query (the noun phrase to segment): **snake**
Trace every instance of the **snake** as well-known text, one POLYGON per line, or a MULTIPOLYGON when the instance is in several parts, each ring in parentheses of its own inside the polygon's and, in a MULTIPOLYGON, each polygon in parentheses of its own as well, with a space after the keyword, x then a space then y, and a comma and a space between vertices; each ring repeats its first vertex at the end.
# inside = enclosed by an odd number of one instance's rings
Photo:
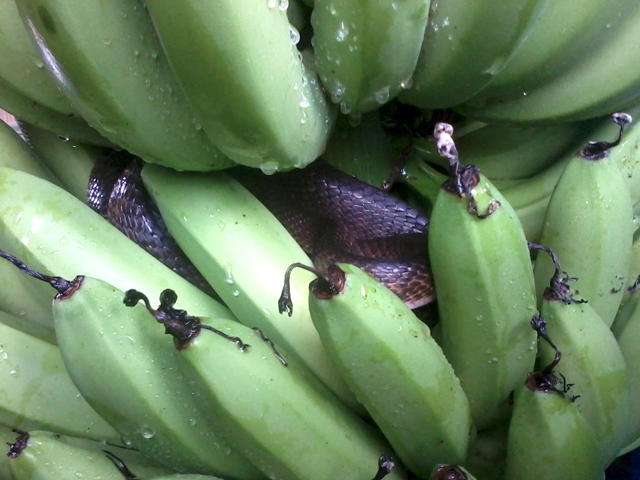
MULTIPOLYGON (((335 263, 350 263, 364 270, 392 291, 409 307, 413 309, 426 305, 436 298, 429 264, 427 243, 428 219, 405 202, 386 191, 359 180, 319 159, 302 169, 266 175, 259 170, 240 166, 225 170, 267 207, 308 255, 317 269, 322 270, 335 263)), ((220 299, 198 270, 190 261, 170 234, 151 196, 145 189, 141 174, 144 164, 141 159, 125 151, 105 151, 93 167, 87 190, 87 204, 131 239, 167 266, 213 297, 220 299)))

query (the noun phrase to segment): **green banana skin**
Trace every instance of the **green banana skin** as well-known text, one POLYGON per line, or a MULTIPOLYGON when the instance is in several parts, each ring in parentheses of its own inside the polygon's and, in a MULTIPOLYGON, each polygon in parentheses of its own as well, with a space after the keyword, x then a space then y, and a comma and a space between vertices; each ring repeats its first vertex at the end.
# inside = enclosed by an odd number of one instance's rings
POLYGON ((506 465, 502 480, 539 480, 544 478, 570 480, 602 480, 605 471, 600 461, 597 441, 587 421, 576 406, 566 397, 554 392, 534 391, 523 385, 515 391, 513 412, 509 428, 506 465))
POLYGON ((591 52, 608 36, 613 36, 627 18, 637 7, 634 2, 600 0, 586 2, 562 1, 547 2, 536 26, 505 67, 485 88, 469 101, 474 103, 494 101, 498 99, 510 99, 522 97, 523 92, 528 92, 546 83, 552 82, 578 63, 590 61, 591 52))
MULTIPOLYGON (((571 385, 570 394, 579 396, 574 403, 594 432, 598 441, 600 462, 603 468, 609 465, 626 444, 631 400, 629 386, 628 369, 622 352, 613 334, 589 303, 580 303, 565 304, 562 299, 545 299, 542 304, 541 315, 546 320, 548 335, 563 354, 559 369, 571 385)), ((539 348, 540 355, 538 360, 540 364, 549 364, 555 357, 555 350, 542 343, 539 348)))
POLYGON ((3 206, 0 216, 0 245, 38 271, 70 278, 80 274, 98 277, 123 290, 132 287, 143 289, 157 295, 166 288, 175 287, 184 293, 181 299, 192 311, 207 315, 235 318, 228 309, 195 287, 152 257, 84 203, 59 187, 29 174, 0 166, 0 202, 3 206))
POLYGON ((0 121, 0 166, 8 167, 23 171, 54 183, 59 184, 59 182, 48 168, 42 163, 26 141, 14 130, 6 122, 0 121))
POLYGON ((171 345, 150 314, 142 304, 130 309, 123 304, 124 293, 105 282, 91 277, 81 277, 74 280, 69 288, 54 299, 53 308, 57 338, 67 371, 88 403, 119 432, 126 444, 140 451, 143 456, 178 471, 220 475, 230 479, 264 479, 263 475, 245 458, 221 439, 215 428, 207 422, 201 396, 194 395, 191 385, 184 380, 179 354, 171 345))
MULTIPOLYGON (((16 433, 9 427, 0 423, 0 445, 6 445, 15 441, 16 437, 16 433)), ((7 455, 0 455, 0 480, 12 480, 11 475, 9 468, 9 459, 7 455)))
POLYGON ((640 394, 640 355, 637 348, 640 337, 640 298, 638 292, 634 292, 625 304, 620 308, 612 325, 611 330, 617 341, 625 361, 628 378, 629 411, 626 419, 627 431, 623 444, 628 446, 640 439, 640 408, 635 400, 640 394))
POLYGON ((296 47, 292 43, 287 16, 276 1, 258 3, 250 0, 218 0, 214 2, 202 2, 194 0, 146 0, 146 4, 167 56, 199 123, 216 146, 237 163, 260 168, 267 172, 303 167, 317 158, 322 152, 335 118, 336 110, 326 103, 315 73, 304 65, 296 47))
MULTIPOLYGON (((19 316, 5 310, 0 309, 0 323, 9 328, 15 329, 53 345, 57 345, 57 343, 53 326, 53 322, 49 325, 44 325, 38 321, 33 319, 26 314, 19 316)), ((48 304, 49 310, 51 310, 51 306, 50 295, 48 304)), ((12 268, 16 271, 15 267, 12 268)))
POLYGON ((468 457, 463 465, 472 471, 477 476, 483 480, 497 480, 501 478, 504 468, 506 458, 509 423, 506 422, 495 427, 477 432, 474 442, 470 445, 468 457))
MULTIPOLYGON (((633 221, 633 205, 627 182, 623 176, 615 146, 609 155, 599 160, 592 160, 576 156, 567 163, 553 192, 545 215, 544 224, 539 243, 554 251, 563 270, 577 279, 573 287, 582 299, 586 299, 606 324, 610 326, 620 305, 629 270, 634 228, 633 221)), ((539 255, 534 268, 537 296, 541 300, 555 267, 549 255, 539 255)))
POLYGON ((105 151, 104 148, 86 144, 63 138, 41 128, 21 122, 20 127, 28 142, 43 164, 55 174, 64 189, 83 202, 87 202, 87 189, 91 175, 91 171, 101 153, 105 151))
POLYGON ((470 100, 467 104, 456 107, 456 111, 469 118, 489 122, 511 122, 523 124, 550 124, 587 119, 626 109, 638 103, 638 87, 640 80, 635 69, 629 67, 640 52, 640 46, 637 41, 637 33, 640 28, 640 7, 632 2, 621 11, 614 6, 619 2, 607 2, 606 8, 611 10, 610 15, 619 16, 623 19, 616 29, 616 22, 610 22, 614 28, 604 23, 606 33, 596 37, 596 45, 577 62, 572 65, 562 67, 558 75, 529 89, 516 90, 510 95, 470 100))
POLYGON ((317 0, 311 18, 314 31, 313 43, 318 73, 333 102, 339 103, 342 113, 358 114, 376 109, 410 86, 411 78, 417 62, 428 18, 430 0, 408 0, 394 3, 381 1, 353 0, 317 0))
POLYGON ((67 138, 71 138, 96 145, 113 146, 111 142, 102 136, 83 119, 76 116, 67 116, 37 103, 23 95, 7 82, 0 77, 0 108, 13 115, 18 119, 23 120, 67 138))
MULTIPOLYGON (((252 329, 239 323, 222 319, 201 319, 203 324, 216 329, 224 335, 201 328, 192 331, 187 343, 178 335, 174 340, 180 340, 180 354, 189 367, 185 372, 187 381, 203 401, 217 431, 248 458, 270 478, 281 480, 328 480, 338 478, 372 478, 376 472, 375 463, 382 453, 390 453, 390 448, 379 434, 329 391, 295 358, 289 358, 285 351, 267 342, 252 329)), ((401 465, 397 465, 386 478, 396 480, 407 478, 401 465)))
POLYGON ((160 45, 148 13, 140 0, 107 0, 96 2, 67 2, 55 0, 21 1, 16 3, 28 32, 38 47, 41 59, 52 73, 60 89, 85 120, 111 141, 150 162, 156 162, 181 170, 209 170, 229 167, 234 163, 215 148, 194 120, 194 114, 183 95, 160 45))
POLYGON ((357 398, 362 403, 405 465, 420 478, 429 478, 433 467, 440 463, 462 463, 466 459, 469 442, 475 432, 467 398, 451 366, 427 328, 399 298, 366 273, 352 265, 340 264, 337 269, 344 283, 338 294, 327 298, 323 289, 316 282, 314 288, 319 290, 309 296, 309 307, 314 324, 326 349, 357 398))
POLYGON ((1 0, 0 5, 0 48, 3 54, 0 60, 0 76, 21 93, 35 102, 54 110, 64 115, 78 115, 74 109, 60 91, 41 60, 39 54, 26 31, 21 19, 16 5, 13 0, 1 0))
MULTIPOLYGON (((138 452, 130 449, 116 447, 110 444, 92 441, 66 436, 62 436, 46 431, 31 431, 25 448, 15 457, 8 460, 9 466, 13 480, 55 480, 77 478, 100 478, 106 480, 124 480, 122 475, 104 451, 115 455, 127 464, 130 468, 145 478, 171 474, 171 470, 151 464, 140 456, 138 452)), ((16 442, 16 434, 12 440, 16 442)))
POLYGON ((121 445, 119 434, 95 412, 81 395, 66 371, 59 348, 45 339, 30 334, 23 325, 23 330, 13 327, 17 321, 6 314, 0 314, 0 375, 3 379, 0 389, 0 423, 23 431, 33 429, 47 429, 58 433, 79 436, 121 445))
POLYGON ((508 2, 485 2, 471 3, 461 0, 453 0, 446 2, 432 2, 426 31, 417 65, 413 75, 413 86, 399 96, 401 101, 423 108, 448 108, 463 102, 484 88, 503 69, 519 46, 535 27, 537 19, 548 0, 520 0, 508 2), (482 30, 482 34, 478 35, 478 25, 492 25, 482 30))
POLYGON ((471 194, 478 205, 478 213, 486 212, 490 201, 498 201, 501 206, 486 218, 480 219, 468 211, 469 198, 462 199, 442 188, 434 202, 429 229, 429 253, 438 299, 438 308, 442 325, 442 349, 452 365, 469 399, 475 425, 480 430, 499 423, 509 415, 508 397, 534 364, 536 352, 535 332, 528 326, 531 316, 537 311, 532 268, 524 232, 516 214, 508 202, 483 175, 471 194))
POLYGON ((311 264, 309 258, 273 214, 240 184, 223 172, 213 172, 205 175, 185 172, 177 173, 155 165, 148 165, 143 168, 142 177, 149 192, 156 202, 170 233, 242 324, 262 329, 267 336, 304 362, 335 394, 357 411, 363 412, 363 408, 356 400, 324 350, 309 314, 307 303, 308 284, 314 277, 306 272, 297 272, 291 282, 297 308, 292 317, 277 315, 277 302, 281 292, 284 272, 293 262, 311 264))

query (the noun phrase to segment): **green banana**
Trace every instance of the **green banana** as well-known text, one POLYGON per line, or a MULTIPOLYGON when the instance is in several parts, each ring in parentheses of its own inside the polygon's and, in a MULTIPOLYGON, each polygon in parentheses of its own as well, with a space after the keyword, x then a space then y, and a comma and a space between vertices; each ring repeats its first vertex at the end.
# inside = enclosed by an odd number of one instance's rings
MULTIPOLYGON (((311 317, 325 348, 358 400, 362 403, 403 463, 420 478, 428 478, 434 466, 440 463, 462 463, 466 459, 469 442, 475 433, 468 400, 451 366, 428 329, 398 297, 372 277, 355 266, 341 264, 329 267, 328 272, 318 272, 319 277, 310 284, 309 306, 311 317)), ((289 302, 287 310, 297 309, 289 302)))
POLYGON ((632 15, 637 6, 634 2, 600 0, 585 2, 577 2, 570 0, 558 0, 547 3, 538 20, 537 24, 503 70, 480 92, 469 101, 476 103, 484 101, 522 97, 524 92, 529 92, 543 84, 552 82, 579 62, 592 61, 589 54, 607 37, 616 35, 616 31, 624 24, 628 15, 632 15))
POLYGON ((612 325, 611 330, 617 341, 625 361, 628 379, 629 411, 625 421, 628 428, 623 443, 626 447, 640 439, 640 407, 636 400, 640 392, 640 353, 637 345, 640 340, 640 298, 638 292, 634 292, 618 312, 612 325))
MULTIPOLYGON (((574 288, 583 299, 587 300, 606 324, 610 327, 621 301, 631 258, 631 248, 633 237, 633 209, 629 189, 621 170, 616 150, 608 151, 619 143, 626 120, 617 115, 620 120, 620 136, 616 142, 591 142, 566 165, 550 199, 539 243, 552 250, 557 257, 564 270, 577 279, 574 288)), ((540 256, 535 265, 536 289, 540 300, 556 267, 549 256, 540 256)))
MULTIPOLYGON (((479 430, 495 425, 508 416, 510 409, 508 403, 509 395, 533 366, 536 354, 535 333, 529 328, 529 320, 536 310, 536 305, 532 266, 523 228, 515 212, 508 202, 490 182, 473 168, 459 165, 454 154, 450 180, 443 185, 434 202, 428 235, 429 253, 438 300, 438 307, 442 329, 442 349, 452 365, 469 399, 474 422, 479 430), (457 182, 461 182, 462 198, 457 192, 457 182)), ((439 138, 444 141, 448 135, 439 138)))
MULTIPOLYGON (((226 319, 203 319, 173 308, 176 298, 175 292, 168 290, 161 295, 159 308, 153 309, 145 295, 137 291, 127 291, 126 305, 137 305, 141 299, 172 336, 183 360, 190 367, 184 371, 186 380, 207 406, 207 411, 218 432, 244 454, 270 478, 285 480, 326 480, 338 478, 371 478, 375 472, 373 463, 381 454, 390 452, 390 448, 380 435, 319 382, 296 358, 291 358, 260 331, 226 319)), ((394 480, 406 478, 405 470, 398 464, 387 477, 394 480)))
POLYGON ((582 303, 574 298, 574 293, 568 286, 569 279, 558 268, 552 276, 550 286, 545 290, 540 313, 546 321, 546 329, 555 346, 543 344, 539 348, 539 362, 543 365, 551 364, 556 355, 555 345, 562 351, 562 359, 561 370, 571 384, 571 393, 577 396, 575 404, 594 432, 598 442, 602 467, 609 465, 626 444, 631 399, 625 359, 613 333, 600 317, 590 303, 582 303))
POLYGON ((67 138, 71 138, 96 145, 113 146, 113 144, 103 137, 94 129, 87 124, 82 118, 75 116, 67 116, 35 102, 22 94, 0 77, 0 107, 17 118, 28 122, 67 138))
POLYGON ((57 340, 66 370, 83 397, 94 410, 116 429, 126 444, 140 451, 144 457, 178 471, 221 475, 231 479, 264 479, 263 475, 240 454, 225 443, 214 428, 207 421, 202 401, 183 379, 179 353, 170 345, 150 314, 141 304, 136 308, 127 308, 123 303, 124 293, 106 282, 92 277, 78 276, 72 281, 43 275, 30 269, 12 256, 1 254, 25 272, 51 285, 57 292, 53 302, 53 310, 57 340))
MULTIPOLYGON (((0 424, 0 445, 7 445, 15 441, 16 434, 10 427, 0 424)), ((0 480, 12 480, 11 475, 9 468, 9 457, 6 455, 0 455, 0 480)))
POLYGON ((429 14, 429 20, 413 79, 412 87, 398 96, 401 101, 423 108, 447 108, 460 104, 484 88, 507 65, 514 53, 535 27, 539 17, 548 0, 519 0, 507 2, 469 2, 462 0, 450 0, 446 2, 432 2, 429 14), (479 36, 478 25, 485 26, 479 36))
MULTIPOLYGON (((503 480, 538 480, 544 478, 551 478, 567 480, 602 480, 604 469, 600 459, 598 441, 586 419, 562 387, 564 382, 561 375, 553 370, 557 362, 553 363, 541 370, 528 374, 525 382, 515 390, 513 411, 509 427, 506 462, 503 480)), ((569 376, 567 381, 574 381, 569 376)))
POLYGON ((48 131, 21 121, 20 127, 27 140, 44 165, 54 173, 59 183, 64 189, 83 202, 87 202, 87 190, 92 169, 98 158, 106 149, 100 147, 81 143, 68 139, 62 138, 48 131))
POLYGON ((26 141, 12 128, 6 123, 0 120, 0 166, 8 167, 24 171, 54 183, 58 183, 58 181, 47 167, 42 163, 26 141))
POLYGON ((146 0, 146 4, 168 58, 199 123, 216 146, 237 163, 260 168, 267 172, 303 167, 317 158, 325 147, 336 113, 325 100, 315 73, 304 65, 296 46, 292 43, 285 1, 219 0, 212 3, 193 0, 146 0))
MULTIPOLYGON (((523 124, 548 124, 587 119, 626 109, 638 103, 640 79, 635 69, 629 67, 640 53, 640 45, 637 41, 637 33, 640 28, 640 6, 633 2, 603 2, 601 6, 585 1, 585 8, 593 9, 599 7, 607 13, 595 18, 596 28, 584 25, 584 31, 592 30, 585 38, 588 51, 583 53, 566 51, 569 62, 548 67, 546 62, 542 72, 553 72, 553 77, 540 80, 538 84, 514 81, 512 88, 503 93, 500 87, 496 86, 496 95, 482 95, 477 99, 470 99, 466 104, 457 106, 455 110, 469 118, 491 122, 511 122, 523 124), (577 61, 571 62, 571 56, 575 54, 577 61)), ((576 31, 561 18, 556 21, 562 23, 561 31, 576 31)), ((548 34, 551 43, 559 34, 548 34)), ((573 18, 573 3, 568 6, 573 18)), ((528 63, 528 58, 525 54, 522 63, 528 63)), ((538 35, 544 36, 546 32, 540 31, 538 35)))
POLYGON ((412 75, 417 63, 429 13, 430 0, 406 0, 401 2, 340 0, 316 0, 311 18, 314 33, 313 42, 318 73, 323 84, 334 103, 339 103, 343 114, 358 114, 376 109, 410 86, 412 75))
MULTIPOLYGON (((481 128, 462 136, 456 136, 456 146, 460 155, 468 163, 478 167, 485 176, 494 182, 500 180, 526 180, 548 169, 556 162, 574 150, 578 139, 583 139, 598 125, 599 119, 582 122, 572 122, 560 125, 544 126, 529 126, 488 124, 481 128)), ((416 139, 416 148, 426 161, 445 166, 432 143, 416 139)))
POLYGON ((145 478, 172 474, 171 470, 150 464, 135 451, 127 448, 121 448, 108 444, 59 435, 45 431, 32 431, 18 436, 10 448, 9 466, 13 480, 54 480, 78 478, 85 478, 111 480, 123 480, 123 477, 111 460, 109 455, 115 455, 123 460, 133 469, 145 478))
POLYGON ((46 66, 54 75, 58 86, 85 120, 111 141, 150 162, 156 162, 182 170, 209 170, 229 167, 234 163, 215 148, 194 120, 194 114, 183 95, 156 36, 148 13, 140 0, 105 0, 93 2, 67 2, 55 0, 17 0, 17 5, 27 30, 38 47, 40 55, 46 66))
POLYGON ((185 172, 177 173, 155 165, 145 165, 142 174, 145 185, 158 207, 170 233, 242 324, 261 328, 269 337, 302 360, 333 392, 355 409, 362 410, 324 350, 310 317, 307 304, 308 290, 307 286, 313 277, 308 274, 297 275, 293 284, 295 300, 300 306, 292 318, 280 317, 276 311, 283 273, 292 263, 299 262, 310 264, 309 258, 284 227, 264 205, 235 180, 223 172, 201 174, 185 172))
POLYGON ((0 375, 3 380, 0 389, 0 423, 20 430, 45 429, 59 433, 84 437, 121 444, 119 434, 96 413, 82 397, 65 369, 59 348, 45 339, 32 335, 28 331, 29 327, 14 327, 18 320, 5 314, 0 314, 0 375))
POLYGON ((0 50, 4 53, 0 59, 0 76, 18 91, 35 102, 64 115, 78 115, 67 99, 63 96, 44 65, 22 22, 14 0, 1 0, 0 5, 0 50))
POLYGON ((157 294, 167 287, 179 288, 185 294, 180 298, 195 311, 207 315, 234 318, 229 310, 173 272, 144 251, 88 206, 59 187, 26 173, 0 166, 0 203, 3 207, 0 211, 0 246, 20 257, 33 268, 49 274, 54 273, 68 277, 83 274, 101 278, 115 286, 124 290, 130 287, 145 288, 157 294))
POLYGON ((497 480, 501 478, 504 468, 506 458, 509 423, 503 423, 491 428, 477 432, 474 442, 470 445, 469 454, 463 465, 468 468, 483 480, 497 480))

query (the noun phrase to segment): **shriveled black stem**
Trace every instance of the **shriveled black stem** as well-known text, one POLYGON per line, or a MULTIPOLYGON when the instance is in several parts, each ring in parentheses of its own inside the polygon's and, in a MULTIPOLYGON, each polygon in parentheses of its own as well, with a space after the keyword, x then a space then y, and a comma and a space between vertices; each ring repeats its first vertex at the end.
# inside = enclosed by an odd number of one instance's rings
POLYGON ((618 137, 614 142, 591 142, 578 153, 578 155, 587 160, 600 160, 604 158, 608 155, 610 149, 620 144, 626 124, 627 125, 632 122, 632 117, 625 113, 614 113, 612 116, 612 121, 620 126, 618 137))
POLYGON ((376 474, 372 480, 381 480, 391 472, 395 466, 395 462, 392 456, 388 454, 384 453, 379 457, 378 464, 378 470, 376 474))
POLYGON ((45 275, 32 269, 14 256, 4 251, 0 250, 0 258, 4 258, 14 264, 18 269, 34 278, 47 283, 51 286, 61 295, 63 295, 70 291, 77 282, 77 278, 72 281, 69 281, 61 277, 45 275))
POLYGON ((260 338, 263 341, 269 345, 277 359, 281 362, 283 366, 288 366, 288 362, 282 356, 277 349, 273 341, 266 337, 260 328, 256 327, 252 327, 252 329, 260 338))
POLYGON ((121 459, 111 452, 107 450, 103 450, 106 456, 115 466, 121 474, 125 480, 139 480, 139 477, 132 472, 121 459))
POLYGON ((287 312, 290 317, 293 315, 293 303, 291 298, 290 281, 291 273, 296 267, 311 272, 317 276, 317 280, 311 282, 310 287, 324 292, 328 295, 336 295, 342 290, 344 283, 339 280, 336 270, 338 270, 344 274, 335 264, 331 266, 324 272, 314 267, 301 263, 294 263, 289 266, 285 272, 283 286, 281 294, 278 300, 278 309, 280 314, 287 312))

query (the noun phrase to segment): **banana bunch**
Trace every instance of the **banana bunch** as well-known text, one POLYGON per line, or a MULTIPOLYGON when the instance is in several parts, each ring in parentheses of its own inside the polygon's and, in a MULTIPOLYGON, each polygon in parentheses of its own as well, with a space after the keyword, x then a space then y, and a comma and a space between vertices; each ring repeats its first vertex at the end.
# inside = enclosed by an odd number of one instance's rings
MULTIPOLYGON (((220 480, 437 479, 599 479, 616 458, 640 446, 640 409, 633 400, 640 391, 640 233, 640 121, 640 77, 632 66, 639 47, 640 6, 620 0, 475 2, 466 0, 282 0, 197 2, 193 0, 0 0, 0 108, 16 117, 16 131, 0 121, 0 435, 6 448, 0 463, 0 480, 55 480, 72 478, 220 480), (248 166, 267 174, 303 168, 318 158, 396 197, 399 208, 417 210, 430 220, 424 240, 437 301, 413 310, 385 286, 348 261, 319 269, 278 218, 226 169, 248 166), (143 163, 142 180, 173 238, 216 294, 211 297, 153 257, 87 205, 87 186, 93 167, 116 148, 138 156, 143 163)), ((383 239, 359 239, 372 248, 394 248, 383 239)))

